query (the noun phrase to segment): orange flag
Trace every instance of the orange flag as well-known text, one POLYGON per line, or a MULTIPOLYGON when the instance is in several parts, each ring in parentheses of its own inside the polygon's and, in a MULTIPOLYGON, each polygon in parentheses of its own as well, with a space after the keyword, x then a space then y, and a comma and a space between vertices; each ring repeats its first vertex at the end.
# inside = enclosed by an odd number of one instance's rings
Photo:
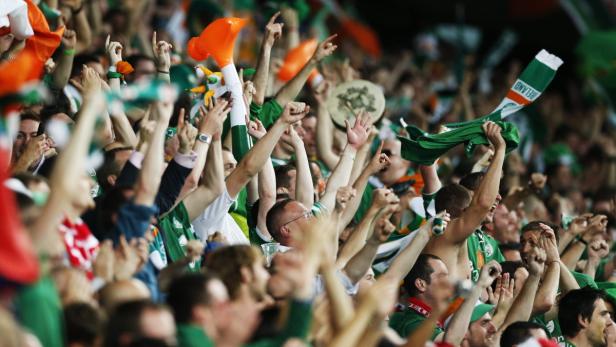
POLYGON ((43 14, 38 7, 30 0, 25 0, 28 6, 28 18, 34 32, 34 35, 26 39, 25 48, 17 54, 15 58, 7 62, 0 65, 0 96, 16 93, 22 88, 24 84, 40 79, 43 69, 46 60, 51 57, 55 50, 59 47, 64 30, 64 26, 55 31, 51 31, 47 22, 43 14))

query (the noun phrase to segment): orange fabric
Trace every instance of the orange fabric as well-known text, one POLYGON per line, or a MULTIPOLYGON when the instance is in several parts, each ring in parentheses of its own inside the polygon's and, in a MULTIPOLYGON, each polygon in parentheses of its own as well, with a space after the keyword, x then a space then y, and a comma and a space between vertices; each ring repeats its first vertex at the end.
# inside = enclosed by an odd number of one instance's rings
MULTIPOLYGON (((30 239, 27 235, 20 221, 15 199, 14 193, 2 184, 0 184, 0 220, 2 220, 2 226, 0 229, 0 277, 12 282, 25 284, 35 282, 39 275, 39 267, 35 252, 30 239)), ((0 148, 0 183, 9 178, 9 167, 8 169, 9 158, 8 152, 5 148, 0 148)))
POLYGON ((377 58, 381 56, 381 45, 378 37, 374 31, 369 27, 350 18, 342 19, 342 26, 346 33, 353 38, 360 47, 360 48, 373 57, 377 58))
POLYGON ((116 64, 116 70, 117 72, 123 74, 121 75, 126 75, 131 73, 135 70, 134 69, 131 64, 125 61, 121 61, 116 64))
POLYGON ((38 7, 30 0, 26 0, 28 7, 28 19, 35 34, 26 40, 25 47, 18 53, 14 59, 0 65, 0 96, 18 92, 26 83, 38 80, 41 76, 44 66, 46 60, 49 59, 60 44, 64 29, 63 27, 54 32, 50 30, 47 22, 44 16, 38 7))
POLYGON ((220 69, 233 62, 233 55, 235 39, 240 31, 246 24, 248 20, 240 18, 230 17, 216 20, 208 25, 202 32, 199 37, 191 38, 188 43, 187 48, 188 54, 194 59, 200 61, 205 59, 211 54, 216 61, 220 69))
MULTIPOLYGON (((316 39, 310 39, 301 43, 296 47, 290 50, 285 57, 283 64, 278 73, 278 79, 284 82, 291 80, 304 66, 310 59, 316 50, 318 43, 316 39)), ((311 78, 314 78, 317 74, 316 68, 315 70, 311 72, 311 78)))

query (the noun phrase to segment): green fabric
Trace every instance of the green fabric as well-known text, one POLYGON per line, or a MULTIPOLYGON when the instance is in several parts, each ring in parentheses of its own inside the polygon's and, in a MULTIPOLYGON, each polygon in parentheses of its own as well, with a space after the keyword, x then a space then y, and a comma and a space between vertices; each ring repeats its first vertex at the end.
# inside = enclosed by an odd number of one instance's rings
POLYGON ((468 256, 472 266, 471 278, 473 282, 477 282, 482 266, 492 260, 495 260, 500 263, 506 260, 500 249, 497 241, 489 235, 477 228, 467 239, 468 256))
MULTIPOLYGON (((420 326, 427 318, 418 313, 408 308, 401 312, 397 312, 391 315, 389 322, 389 326, 397 332, 400 336, 404 338, 408 336, 420 326)), ((437 326, 434 331, 430 339, 433 340, 440 334, 444 332, 443 329, 437 326)))
POLYGON ((359 223, 365 215, 371 206, 372 202, 373 193, 375 189, 369 182, 365 189, 361 199, 360 204, 353 218, 354 223, 359 223))
POLYGON ((261 237, 257 231, 257 230, 256 226, 255 228, 249 228, 249 240, 251 245, 254 245, 259 247, 263 244, 271 242, 275 242, 272 240, 265 240, 261 237))
MULTIPOLYGON (((409 138, 398 136, 402 144, 401 149, 401 154, 404 159, 423 165, 431 165, 440 157, 454 147, 464 142, 466 155, 470 157, 477 145, 488 145, 489 142, 485 136, 482 127, 482 122, 471 122, 467 125, 438 134, 428 134, 413 126, 408 126, 407 130, 410 134, 409 138)), ((502 129, 502 135, 505 140, 507 147, 507 153, 517 148, 519 141, 519 134, 516 127, 512 123, 497 121, 496 122, 502 129)))
MULTIPOLYGON (((186 256, 186 246, 188 241, 197 239, 187 211, 183 202, 180 202, 178 205, 159 221, 159 227, 164 236, 165 244, 169 260, 172 262, 178 261, 186 256)), ((197 272, 200 267, 200 261, 189 263, 189 269, 197 272)))
POLYGON ((508 152, 516 148, 520 141, 517 129, 513 124, 502 121, 508 116, 518 111, 534 101, 542 94, 555 76, 557 69, 563 61, 543 50, 541 50, 522 72, 501 102, 492 113, 471 121, 444 125, 450 130, 437 134, 428 134, 414 126, 406 126, 409 138, 398 136, 402 143, 402 157, 419 164, 430 165, 434 163, 438 157, 457 145, 464 143, 466 155, 470 156, 477 145, 485 145, 489 143, 482 130, 482 124, 489 120, 497 123, 502 129, 502 135, 505 140, 508 152))
POLYGON ((555 319, 548 321, 545 320, 545 315, 539 315, 532 318, 531 321, 540 325, 543 326, 546 333, 550 338, 555 339, 557 343, 561 344, 565 342, 565 338, 562 334, 561 329, 559 323, 557 319, 555 319))
POLYGON ((286 165, 290 163, 292 161, 288 160, 271 157, 272 164, 274 168, 286 165))
POLYGON ((194 325, 182 324, 178 324, 177 329, 177 333, 178 347, 214 347, 214 342, 204 333, 203 329, 199 327, 194 325))
POLYGON ((581 288, 588 286, 593 287, 591 288, 598 289, 597 285, 593 279, 589 276, 585 274, 574 271, 570 271, 573 276, 581 288))
POLYGON ((613 288, 608 288, 604 289, 607 299, 612 306, 616 309, 616 288, 612 287, 613 288))
POLYGON ((283 346, 288 339, 294 338, 306 341, 309 334, 312 317, 312 302, 308 301, 303 301, 291 300, 288 315, 286 319, 286 325, 278 336, 261 340, 244 345, 247 347, 276 347, 283 346))
POLYGON ((232 151, 235 159, 239 162, 248 152, 252 146, 251 140, 247 130, 247 125, 242 124, 234 126, 230 128, 232 139, 232 151))
POLYGON ((33 285, 29 285, 20 290, 15 299, 15 303, 16 313, 20 323, 37 337, 43 347, 60 347, 64 346, 64 340, 63 336, 64 332, 62 307, 59 295, 50 277, 44 277, 33 285))
POLYGON ((181 90, 187 90, 196 86, 198 82, 193 68, 185 64, 178 64, 170 67, 170 79, 173 83, 178 85, 181 90))
POLYGON ((582 168, 572 150, 566 144, 562 143, 555 143, 548 146, 544 149, 543 156, 546 166, 558 165, 565 165, 569 167, 575 175, 580 175, 582 168))
POLYGON ((595 276, 595 281, 597 281, 597 282, 606 280, 609 278, 605 275, 609 276, 609 275, 605 273, 605 267, 607 263, 612 261, 612 257, 607 257, 609 258, 602 259, 598 265, 597 268, 595 276))
POLYGON ((246 237, 247 238, 249 238, 249 229, 248 225, 247 218, 236 212, 229 212, 230 215, 234 220, 242 232, 246 237))
POLYGON ((483 303, 479 303, 481 304, 476 305, 472 312, 470 322, 472 323, 478 320, 482 317, 487 313, 492 311, 494 309, 494 305, 487 304, 483 303))
POLYGON ((149 245, 149 254, 153 254, 157 253, 159 254, 164 265, 168 264, 167 252, 166 252, 164 239, 162 234, 159 228, 153 228, 153 239, 149 245))
POLYGON ((247 217, 248 213, 248 195, 246 187, 244 187, 238 194, 236 200, 230 208, 229 213, 234 212, 242 216, 247 217))
POLYGON ((252 119, 259 119, 259 117, 263 107, 262 105, 259 105, 253 102, 252 101, 249 107, 250 117, 252 119))
POLYGON ((316 217, 322 216, 328 214, 328 211, 326 207, 319 202, 316 202, 312 205, 311 210, 312 214, 316 217))
POLYGON ((271 99, 262 105, 261 113, 259 114, 259 118, 262 123, 266 129, 269 129, 276 121, 280 116, 283 110, 282 106, 279 105, 275 99, 271 99))

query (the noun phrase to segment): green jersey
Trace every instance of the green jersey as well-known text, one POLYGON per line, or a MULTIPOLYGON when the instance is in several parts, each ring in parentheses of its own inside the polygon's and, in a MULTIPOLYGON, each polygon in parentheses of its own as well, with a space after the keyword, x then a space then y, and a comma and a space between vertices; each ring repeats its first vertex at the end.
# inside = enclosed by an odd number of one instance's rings
POLYGON ((249 240, 251 244, 252 245, 259 246, 259 247, 263 244, 271 242, 276 242, 270 237, 269 239, 259 231, 258 227, 253 227, 255 228, 250 228, 249 233, 249 240))
POLYGON ((495 260, 500 263, 506 260, 499 248, 498 242, 492 237, 481 230, 477 229, 467 239, 468 255, 470 264, 472 268, 471 275, 472 282, 476 282, 479 278, 479 274, 483 265, 493 260, 495 260))
MULTIPOLYGON (((183 202, 181 202, 164 217, 159 222, 160 231, 163 233, 167 254, 170 261, 173 262, 180 260, 186 256, 186 246, 188 241, 197 239, 196 235, 183 202)), ((189 263, 189 269, 196 272, 200 267, 200 261, 189 263)))
POLYGON ((203 329, 199 327, 194 325, 184 324, 178 324, 177 329, 177 333, 178 347, 214 347, 214 342, 204 333, 203 329))
MULTIPOLYGON (((420 327, 420 326, 429 316, 431 309, 426 303, 416 298, 410 298, 408 307, 403 311, 394 313, 390 318, 389 322, 389 326, 397 332, 401 337, 405 338, 420 327)), ((432 341, 445 330, 439 325, 437 325, 431 337, 432 341)))
POLYGON ((60 347, 64 346, 63 332, 64 333, 62 308, 59 295, 51 278, 45 277, 31 285, 23 287, 16 296, 15 304, 17 316, 21 324, 37 337, 43 347, 60 347))
POLYGON ((565 346, 566 338, 562 334, 558 320, 559 319, 553 319, 546 322, 545 315, 539 315, 532 318, 531 321, 538 324, 542 326, 549 337, 557 342, 561 346, 565 346))

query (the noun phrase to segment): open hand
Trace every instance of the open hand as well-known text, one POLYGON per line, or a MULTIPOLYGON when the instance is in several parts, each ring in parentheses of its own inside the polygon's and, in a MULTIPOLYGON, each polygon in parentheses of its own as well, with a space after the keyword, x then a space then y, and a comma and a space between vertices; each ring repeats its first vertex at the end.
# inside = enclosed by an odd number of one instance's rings
POLYGON ((228 100, 222 99, 216 99, 216 105, 206 110, 204 106, 200 107, 199 112, 202 118, 199 125, 199 130, 200 132, 211 136, 222 131, 223 124, 227 117, 231 109, 231 104, 228 100))
POLYGON ((373 121, 370 115, 366 112, 362 110, 356 117, 354 126, 352 128, 348 120, 345 120, 347 136, 348 144, 357 150, 367 141, 373 121))

